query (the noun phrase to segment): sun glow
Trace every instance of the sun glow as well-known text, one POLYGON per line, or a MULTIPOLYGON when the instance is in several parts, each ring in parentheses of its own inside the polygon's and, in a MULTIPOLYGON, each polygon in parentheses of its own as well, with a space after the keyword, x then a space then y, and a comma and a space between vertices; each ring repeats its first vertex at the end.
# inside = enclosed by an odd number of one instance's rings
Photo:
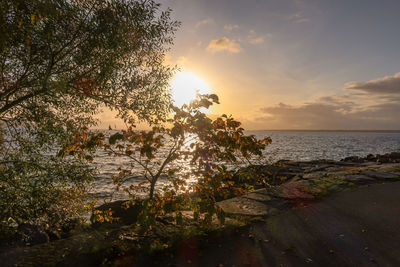
POLYGON ((175 105, 180 107, 184 104, 189 104, 191 100, 195 99, 197 93, 202 94, 208 94, 213 93, 208 83, 198 76, 190 72, 184 71, 185 72, 180 72, 176 74, 171 83, 172 91, 172 97, 175 105))

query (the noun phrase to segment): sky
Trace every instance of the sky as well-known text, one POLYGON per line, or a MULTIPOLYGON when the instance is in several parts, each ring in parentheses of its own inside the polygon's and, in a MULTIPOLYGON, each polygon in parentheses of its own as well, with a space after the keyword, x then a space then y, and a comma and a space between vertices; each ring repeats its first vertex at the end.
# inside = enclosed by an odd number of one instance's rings
POLYGON ((244 0, 161 0, 162 8, 171 7, 173 19, 181 21, 182 25, 176 34, 175 43, 167 57, 168 64, 176 64, 184 71, 191 72, 205 81, 220 98, 221 104, 212 110, 213 114, 231 114, 243 123, 245 128, 251 130, 285 129, 334 130, 400 130, 400 24, 400 1, 396 0, 244 0))

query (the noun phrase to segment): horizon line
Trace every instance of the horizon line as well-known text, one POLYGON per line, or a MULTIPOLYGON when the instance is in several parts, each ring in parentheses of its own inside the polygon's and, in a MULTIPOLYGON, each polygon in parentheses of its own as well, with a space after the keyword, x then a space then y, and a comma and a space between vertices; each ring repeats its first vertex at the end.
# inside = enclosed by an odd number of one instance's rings
MULTIPOLYGON (((376 129, 363 129, 359 130, 347 129, 245 129, 245 131, 255 132, 268 131, 274 131, 295 132, 295 131, 302 132, 377 132, 396 133, 400 133, 400 129, 396 130, 390 130, 386 129, 382 130, 376 129)), ((110 130, 106 128, 101 128, 93 127, 92 130, 110 130)), ((141 128, 136 128, 136 130, 150 130, 150 127, 149 129, 141 128)), ((123 128, 114 128, 116 129, 111 129, 114 130, 123 130, 123 128)))
POLYGON ((387 130, 369 129, 356 130, 348 129, 333 129, 335 130, 327 129, 262 129, 258 130, 254 129, 249 130, 245 129, 245 131, 284 131, 291 132, 289 131, 310 132, 385 132, 396 133, 400 133, 400 130, 387 130))

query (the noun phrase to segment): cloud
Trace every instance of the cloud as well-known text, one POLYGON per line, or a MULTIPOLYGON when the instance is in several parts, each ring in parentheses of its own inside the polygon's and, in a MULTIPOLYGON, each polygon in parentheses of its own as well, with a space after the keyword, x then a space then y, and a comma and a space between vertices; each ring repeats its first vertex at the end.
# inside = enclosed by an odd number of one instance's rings
POLYGON ((207 25, 213 24, 215 23, 214 19, 210 18, 206 18, 206 19, 200 21, 196 23, 195 27, 198 28, 202 26, 207 25))
POLYGON ((343 96, 329 96, 318 99, 316 101, 304 103, 299 105, 288 105, 280 102, 278 105, 265 107, 261 109, 261 115, 250 123, 250 127, 262 129, 289 129, 338 130, 342 129, 353 130, 374 130, 379 129, 392 130, 396 130, 400 129, 400 120, 397 119, 400 115, 400 101, 385 101, 370 105, 365 105, 357 104, 357 96, 351 95, 343 96))
POLYGON ((346 84, 345 87, 346 90, 354 90, 361 91, 365 93, 376 94, 400 94, 400 72, 392 76, 388 76, 365 82, 351 82, 346 84))
POLYGON ((309 19, 305 17, 299 12, 294 14, 293 14, 289 16, 289 20, 293 21, 293 22, 298 24, 308 22, 309 20, 309 19))
POLYGON ((224 51, 227 51, 231 53, 237 53, 241 52, 242 49, 239 43, 238 43, 233 40, 231 40, 226 37, 221 37, 223 38, 216 39, 211 41, 208 46, 207 49, 208 52, 213 53, 224 51))
POLYGON ((261 35, 257 34, 254 30, 250 30, 247 39, 250 44, 256 45, 261 44, 265 42, 265 39, 266 35, 261 35))
POLYGON ((230 32, 236 29, 239 29, 239 26, 235 24, 236 25, 229 24, 227 25, 225 25, 224 28, 227 32, 230 32))
POLYGON ((251 38, 249 39, 249 43, 254 44, 254 45, 264 43, 265 40, 264 37, 263 37, 259 36, 261 37, 251 38))
POLYGON ((276 105, 266 106, 257 110, 257 115, 253 116, 254 119, 249 119, 245 120, 246 127, 253 129, 298 129, 323 130, 400 130, 400 86, 400 73, 364 82, 350 82, 345 85, 345 89, 350 91, 345 94, 324 96, 314 100, 292 105, 285 103, 280 103, 276 105))

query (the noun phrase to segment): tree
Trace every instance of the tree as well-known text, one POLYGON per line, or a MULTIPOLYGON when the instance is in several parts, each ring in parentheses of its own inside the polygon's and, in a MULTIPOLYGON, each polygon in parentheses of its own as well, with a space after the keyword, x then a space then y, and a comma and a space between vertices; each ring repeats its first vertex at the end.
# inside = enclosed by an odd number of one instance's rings
POLYGON ((93 171, 84 163, 91 158, 78 158, 57 158, 53 152, 76 131, 96 123, 92 116, 105 106, 117 111, 119 117, 130 123, 137 119, 153 122, 167 115, 170 101, 168 83, 174 69, 163 64, 165 54, 173 40, 173 35, 180 23, 170 20, 170 10, 160 11, 160 5, 151 0, 1 0, 0 5, 0 189, 2 195, 0 206, 0 225, 10 225, 31 222, 37 223, 47 216, 55 202, 62 206, 61 196, 67 191, 77 193, 93 175, 93 171))
POLYGON ((1 32, 0 69, 1 73, 0 102, 0 115, 2 120, 12 120, 18 114, 35 116, 38 110, 52 114, 55 118, 66 119, 70 122, 75 122, 69 117, 73 115, 75 120, 89 119, 98 106, 102 104, 118 111, 121 118, 129 119, 131 110, 138 118, 150 120, 166 114, 169 106, 168 82, 173 72, 170 67, 163 65, 164 54, 173 40, 173 34, 179 23, 170 20, 170 10, 160 13, 158 4, 148 0, 135 1, 131 0, 35 0, 31 1, 3 0, 1 4, 1 32))
MULTIPOLYGON (((126 205, 142 203, 141 224, 150 226, 157 215, 165 213, 172 202, 183 208, 192 208, 196 214, 200 212, 209 214, 205 222, 210 223, 211 215, 217 212, 215 205, 216 200, 237 194, 243 193, 246 184, 236 184, 232 176, 233 172, 228 167, 251 164, 253 160, 259 160, 263 158, 262 152, 271 141, 270 137, 260 140, 253 135, 246 135, 240 123, 229 116, 225 115, 212 120, 202 111, 219 102, 218 97, 213 94, 208 95, 200 95, 188 105, 184 105, 180 108, 173 106, 171 115, 164 125, 158 125, 147 131, 137 131, 133 126, 107 137, 101 133, 93 133, 83 132, 75 136, 64 148, 64 152, 75 151, 84 157, 86 150, 94 145, 100 145, 112 156, 129 158, 130 163, 125 166, 121 166, 118 173, 112 177, 119 190, 123 190, 130 195, 130 201, 126 205), (142 171, 143 181, 136 185, 123 186, 125 179, 134 173, 138 166, 142 171), (156 187, 162 177, 170 183, 163 190, 156 192, 156 187), (148 199, 143 201, 137 193, 143 190, 147 191, 148 199), (199 199, 190 197, 191 193, 196 193, 199 199), (190 177, 195 179, 190 183, 190 177)), ((109 211, 102 212, 94 211, 96 215, 101 221, 109 215, 109 211)), ((252 179, 257 180, 257 175, 253 175, 252 179)))

